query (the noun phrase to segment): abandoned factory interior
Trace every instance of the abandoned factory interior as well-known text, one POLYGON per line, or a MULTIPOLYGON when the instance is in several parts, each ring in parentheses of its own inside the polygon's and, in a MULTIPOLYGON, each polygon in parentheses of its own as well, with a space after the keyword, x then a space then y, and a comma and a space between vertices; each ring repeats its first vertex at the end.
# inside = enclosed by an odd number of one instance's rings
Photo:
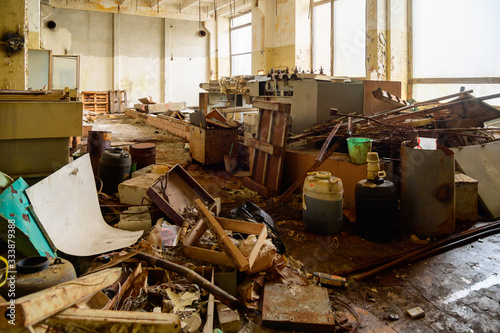
POLYGON ((500 61, 500 0, 0 0, 0 331, 42 333, 287 333, 314 332, 321 333, 500 333, 500 61))

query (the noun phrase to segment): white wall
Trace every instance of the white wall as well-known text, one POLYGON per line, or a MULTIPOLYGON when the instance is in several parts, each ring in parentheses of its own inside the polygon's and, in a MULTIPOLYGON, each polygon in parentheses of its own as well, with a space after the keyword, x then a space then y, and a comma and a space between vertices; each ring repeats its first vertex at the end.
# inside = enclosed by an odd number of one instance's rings
POLYGON ((80 90, 101 91, 116 89, 127 89, 128 104, 138 103, 137 98, 150 96, 157 102, 171 101, 175 102, 186 101, 189 106, 198 106, 199 84, 208 80, 209 66, 209 37, 198 37, 199 26, 198 22, 105 13, 54 8, 52 13, 48 19, 56 22, 56 29, 50 30, 42 22, 42 46, 46 49, 52 49, 54 55, 63 54, 80 55, 80 90))

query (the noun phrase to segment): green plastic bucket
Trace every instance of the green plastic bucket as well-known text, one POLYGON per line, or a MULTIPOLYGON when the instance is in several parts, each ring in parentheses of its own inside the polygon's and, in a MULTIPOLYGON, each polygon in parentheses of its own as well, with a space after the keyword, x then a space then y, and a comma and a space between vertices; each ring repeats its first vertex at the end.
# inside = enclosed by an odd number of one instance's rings
POLYGON ((355 138, 348 138, 347 141, 349 154, 351 162, 355 164, 367 164, 367 153, 371 151, 373 139, 357 137, 355 138))

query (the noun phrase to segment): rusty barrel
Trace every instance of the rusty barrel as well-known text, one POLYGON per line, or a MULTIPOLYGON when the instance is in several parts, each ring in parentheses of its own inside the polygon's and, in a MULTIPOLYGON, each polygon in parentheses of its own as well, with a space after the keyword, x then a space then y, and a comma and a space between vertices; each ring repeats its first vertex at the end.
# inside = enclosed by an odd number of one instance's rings
POLYGON ((455 168, 453 151, 439 144, 436 150, 413 149, 417 145, 407 140, 401 146, 401 224, 406 231, 421 238, 446 236, 455 233, 455 195, 454 190, 455 178, 454 174, 455 168))
POLYGON ((99 162, 102 154, 105 150, 111 147, 111 131, 89 131, 88 138, 88 152, 90 156, 92 168, 95 176, 98 172, 99 162))
POLYGON ((133 161, 137 162, 136 170, 139 170, 149 165, 156 163, 156 144, 152 143, 138 143, 130 146, 129 151, 133 161))

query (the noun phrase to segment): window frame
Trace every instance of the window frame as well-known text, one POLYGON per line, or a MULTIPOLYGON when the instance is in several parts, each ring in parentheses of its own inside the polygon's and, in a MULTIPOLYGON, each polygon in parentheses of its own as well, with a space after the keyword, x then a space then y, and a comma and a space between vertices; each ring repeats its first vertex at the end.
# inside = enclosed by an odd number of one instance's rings
MULTIPOLYGON (((250 50, 249 52, 237 53, 233 54, 232 45, 232 32, 236 30, 242 29, 247 27, 251 27, 250 28, 252 34, 252 28, 251 30, 252 22, 252 10, 245 12, 230 18, 229 23, 229 33, 230 39, 229 37, 230 55, 230 68, 231 76, 234 76, 233 71, 233 56, 248 55, 252 56, 252 40, 250 40, 250 50), (232 21, 233 19, 242 16, 247 15, 250 14, 250 21, 249 23, 245 23, 237 26, 233 26, 232 21)), ((252 64, 250 61, 250 73, 245 74, 250 76, 252 69, 252 64)))
POLYGON ((407 96, 414 99, 414 89, 416 84, 500 84, 500 77, 459 77, 455 78, 449 77, 445 78, 429 77, 423 77, 415 78, 413 69, 414 67, 414 28, 413 24, 414 20, 414 0, 407 0, 407 13, 408 35, 408 73, 407 96))

